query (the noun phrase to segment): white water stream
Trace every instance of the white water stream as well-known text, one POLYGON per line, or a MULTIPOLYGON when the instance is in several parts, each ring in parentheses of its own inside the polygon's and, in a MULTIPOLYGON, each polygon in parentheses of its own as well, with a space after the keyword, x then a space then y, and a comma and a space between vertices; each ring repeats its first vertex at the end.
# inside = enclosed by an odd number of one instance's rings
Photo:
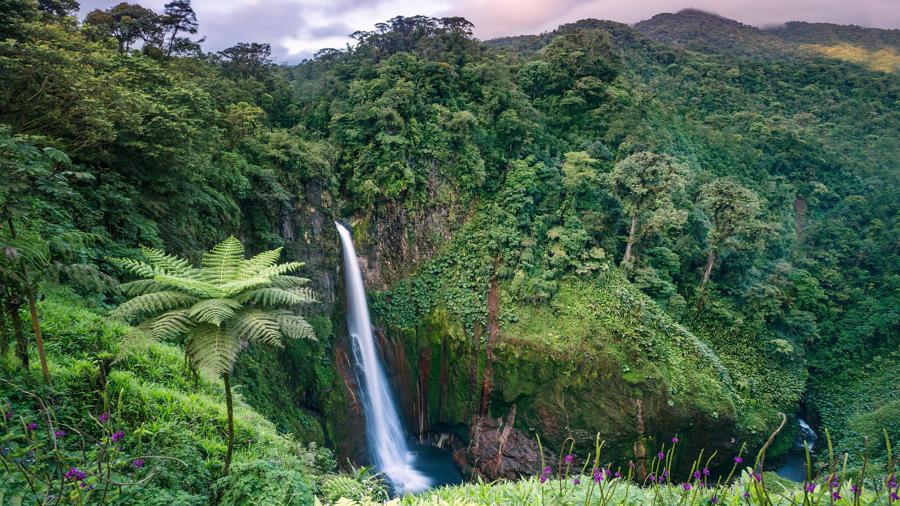
POLYGON ((363 281, 350 231, 340 223, 336 223, 342 246, 347 305, 347 322, 352 341, 353 353, 364 411, 368 446, 376 469, 384 474, 398 495, 424 490, 431 485, 431 480, 414 467, 415 459, 410 450, 384 370, 379 358, 369 314, 363 281))

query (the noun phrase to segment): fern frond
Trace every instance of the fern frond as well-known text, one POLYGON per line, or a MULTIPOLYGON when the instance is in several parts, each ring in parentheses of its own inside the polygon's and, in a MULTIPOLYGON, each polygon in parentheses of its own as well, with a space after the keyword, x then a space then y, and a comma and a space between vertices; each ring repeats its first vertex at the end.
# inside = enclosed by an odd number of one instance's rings
POLYGON ((153 279, 169 288, 184 292, 202 298, 214 298, 222 296, 222 291, 214 284, 196 279, 175 276, 164 274, 157 274, 153 279))
POLYGON ((205 299, 198 302, 191 307, 188 312, 189 316, 194 320, 203 323, 211 324, 218 327, 227 320, 235 316, 237 310, 241 309, 242 305, 234 299, 222 298, 215 298, 213 299, 205 299))
POLYGON ((280 327, 278 323, 272 315, 262 311, 245 311, 237 314, 230 323, 229 330, 236 335, 249 342, 266 344, 277 347, 282 347, 280 327))
POLYGON ((244 247, 233 235, 215 246, 203 256, 202 262, 203 268, 201 274, 201 278, 206 281, 216 284, 222 284, 234 280, 238 276, 240 267, 244 261, 244 247))
POLYGON ((289 273, 303 268, 305 264, 301 262, 286 262, 288 263, 278 264, 262 270, 256 275, 270 279, 275 276, 282 276, 289 273))
POLYGON ((249 303, 258 306, 290 306, 309 303, 315 301, 312 292, 309 288, 303 288, 285 289, 273 287, 264 287, 241 293, 236 299, 242 303, 249 303))
POLYGON ((190 337, 185 346, 185 355, 192 367, 209 371, 217 375, 221 375, 231 371, 239 353, 243 348, 241 340, 236 338, 233 333, 222 328, 212 325, 203 325, 197 327, 191 332, 190 337))
POLYGON ((305 286, 310 283, 310 279, 295 276, 283 275, 276 275, 269 278, 273 286, 279 288, 291 288, 305 286))
POLYGON ((115 257, 109 259, 110 262, 131 273, 146 278, 152 278, 157 273, 154 267, 142 261, 128 258, 115 257))
POLYGON ((149 333, 156 339, 165 340, 175 338, 189 331, 194 324, 190 317, 188 310, 181 309, 167 312, 150 321, 149 326, 149 333))
POLYGON ((254 276, 262 270, 275 265, 282 252, 282 248, 276 248, 278 249, 263 252, 249 259, 244 261, 241 267, 241 274, 245 277, 250 277, 254 276))
POLYGON ((223 284, 218 287, 221 291, 222 295, 226 297, 235 297, 247 291, 269 286, 271 285, 271 278, 264 276, 258 275, 251 278, 241 279, 236 280, 223 284))
POLYGON ((281 332, 284 336, 290 339, 302 339, 317 340, 314 329, 302 316, 289 314, 279 314, 274 317, 281 332))
POLYGON ((120 284, 119 287, 123 294, 130 297, 166 290, 167 286, 152 279, 141 279, 120 284))
POLYGON ((158 249, 145 247, 142 247, 142 252, 152 266, 159 272, 165 273, 176 276, 192 278, 198 275, 197 270, 193 268, 189 261, 178 257, 174 255, 170 255, 158 249))
POLYGON ((181 292, 171 291, 162 291, 144 294, 133 298, 120 305, 112 314, 112 317, 126 319, 136 316, 152 316, 167 311, 192 305, 197 302, 197 298, 181 292))

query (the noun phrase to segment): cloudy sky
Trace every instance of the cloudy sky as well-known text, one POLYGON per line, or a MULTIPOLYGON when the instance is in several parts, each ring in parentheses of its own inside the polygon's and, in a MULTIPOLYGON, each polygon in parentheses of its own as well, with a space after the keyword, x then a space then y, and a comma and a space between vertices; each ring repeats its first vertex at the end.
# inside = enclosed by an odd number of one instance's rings
MULTIPOLYGON (((343 48, 349 40, 347 35, 357 30, 369 30, 376 23, 397 15, 464 16, 475 24, 475 33, 479 38, 538 33, 552 29, 561 24, 585 18, 609 19, 631 24, 661 12, 674 12, 687 7, 700 8, 756 26, 776 24, 791 20, 841 23, 886 28, 900 28, 900 0, 193 0, 200 27, 200 36, 205 36, 204 50, 219 50, 241 41, 270 43, 278 61, 296 62, 325 47, 343 48)), ((108 8, 122 0, 81 0, 82 15, 96 8, 108 8)), ((129 0, 161 12, 165 0, 129 0)))

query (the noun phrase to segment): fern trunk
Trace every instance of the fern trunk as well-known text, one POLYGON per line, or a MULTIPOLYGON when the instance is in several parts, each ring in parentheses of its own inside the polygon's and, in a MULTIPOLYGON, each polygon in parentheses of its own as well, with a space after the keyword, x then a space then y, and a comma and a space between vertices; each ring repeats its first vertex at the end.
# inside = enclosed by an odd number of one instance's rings
POLYGON ((234 437, 233 404, 230 380, 230 375, 226 372, 223 376, 223 380, 225 388, 226 407, 227 415, 227 450, 224 465, 223 475, 228 475, 233 453, 234 437))
MULTIPOLYGON (((51 378, 47 361, 39 318, 37 313, 34 293, 32 289, 28 287, 27 292, 27 299, 32 326, 35 336, 37 347, 43 378, 46 384, 51 384, 51 378)), ((27 268, 26 273, 27 276, 27 268)))

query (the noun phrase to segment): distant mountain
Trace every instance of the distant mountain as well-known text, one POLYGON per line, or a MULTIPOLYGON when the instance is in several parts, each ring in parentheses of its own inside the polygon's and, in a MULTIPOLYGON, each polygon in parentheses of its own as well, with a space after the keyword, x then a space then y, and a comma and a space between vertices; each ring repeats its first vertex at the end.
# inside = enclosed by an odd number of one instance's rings
POLYGON ((667 46, 711 54, 725 55, 731 57, 748 57, 768 59, 781 59, 788 55, 815 58, 825 57, 847 61, 878 71, 893 72, 900 70, 900 30, 891 30, 821 23, 790 22, 780 26, 761 29, 711 13, 693 9, 688 9, 675 13, 656 14, 651 19, 637 23, 634 28, 656 42, 667 46))
POLYGON ((894 29, 886 29, 868 28, 855 25, 840 25, 828 23, 812 23, 793 21, 783 25, 764 28, 765 32, 778 37, 786 41, 803 44, 813 44, 832 45, 847 43, 862 47, 871 50, 879 50, 885 48, 900 50, 900 30, 894 29))
POLYGON ((694 9, 687 9, 674 13, 664 13, 655 15, 650 19, 638 23, 633 27, 655 41, 668 45, 701 52, 746 56, 764 53, 777 53, 794 49, 786 41, 756 27, 748 25, 711 13, 694 9))

